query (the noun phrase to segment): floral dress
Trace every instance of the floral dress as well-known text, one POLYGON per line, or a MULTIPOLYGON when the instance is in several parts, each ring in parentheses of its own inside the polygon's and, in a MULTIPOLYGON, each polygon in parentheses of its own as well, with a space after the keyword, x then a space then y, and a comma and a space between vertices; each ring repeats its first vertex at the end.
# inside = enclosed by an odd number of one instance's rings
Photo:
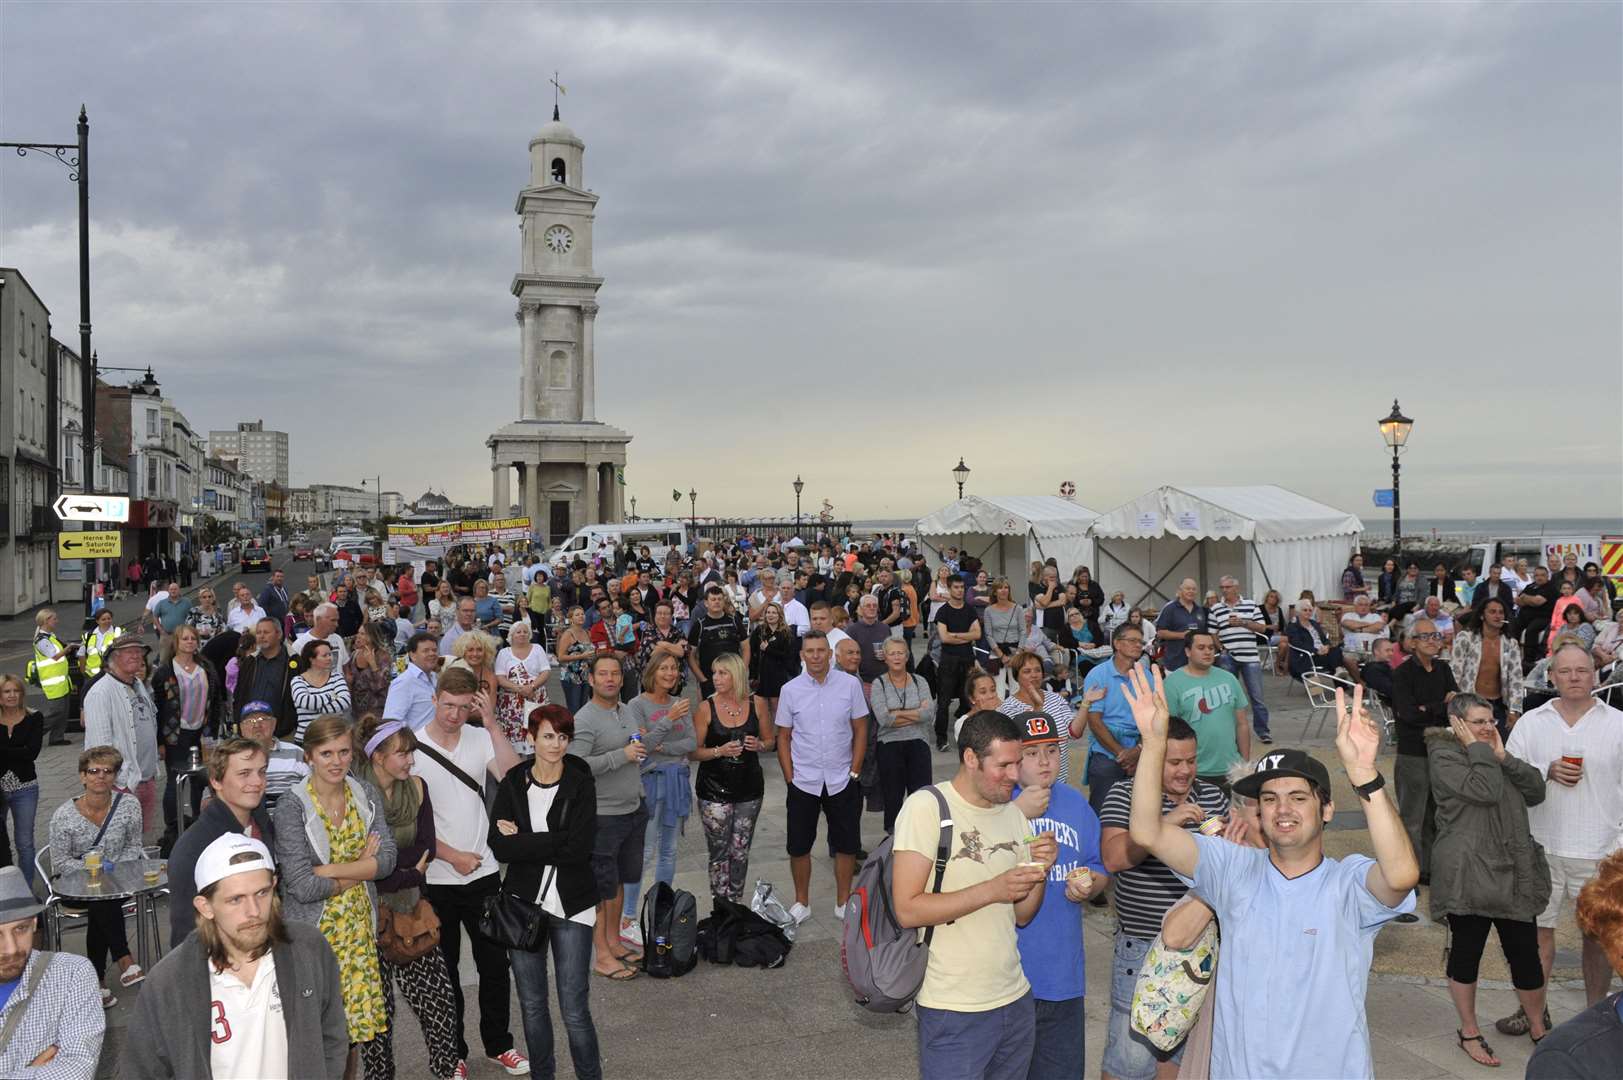
MULTIPOLYGON (((496 710, 499 727, 520 757, 534 753, 527 729, 527 716, 530 706, 529 700, 501 686, 496 694, 496 710)), ((544 660, 544 652, 539 645, 532 644, 530 657, 520 661, 509 649, 503 649, 497 658, 499 663, 505 662, 505 670, 499 671, 502 676, 522 687, 527 687, 537 681, 538 673, 532 672, 530 660, 540 651, 544 660)), ((541 704, 547 700, 543 693, 541 704)))
MULTIPOLYGON (((326 900, 318 925, 338 963, 350 1043, 368 1042, 387 1030, 388 1024, 375 935, 376 916, 367 888, 351 888, 326 900)), ((346 784, 346 808, 342 822, 335 828, 309 780, 305 784, 329 838, 331 863, 347 862, 360 857, 368 837, 351 789, 346 784)))

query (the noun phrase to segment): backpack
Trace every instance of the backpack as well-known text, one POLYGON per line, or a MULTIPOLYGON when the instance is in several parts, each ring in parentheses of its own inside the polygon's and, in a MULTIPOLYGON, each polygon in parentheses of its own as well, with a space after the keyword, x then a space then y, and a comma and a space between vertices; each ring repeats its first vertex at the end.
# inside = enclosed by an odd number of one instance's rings
POLYGON ((689 891, 673 889, 667 882, 656 882, 643 901, 640 922, 644 943, 642 971, 654 978, 673 978, 686 974, 696 966, 698 958, 696 934, 698 921, 695 897, 689 891))
POLYGON ((743 905, 717 895, 713 900, 713 913, 697 925, 697 949, 708 962, 723 965, 734 964, 743 967, 777 968, 783 965, 792 946, 791 942, 779 927, 743 905))
MULTIPOLYGON (((888 836, 864 863, 853 884, 849 908, 842 929, 841 962, 858 1004, 872 1012, 889 1013, 910 1011, 925 975, 934 927, 926 927, 921 940, 916 930, 901 928, 893 909, 893 836, 888 836)), ((927 787, 937 802, 940 821, 940 832, 931 892, 940 892, 950 852, 953 822, 946 799, 936 786, 927 787)))

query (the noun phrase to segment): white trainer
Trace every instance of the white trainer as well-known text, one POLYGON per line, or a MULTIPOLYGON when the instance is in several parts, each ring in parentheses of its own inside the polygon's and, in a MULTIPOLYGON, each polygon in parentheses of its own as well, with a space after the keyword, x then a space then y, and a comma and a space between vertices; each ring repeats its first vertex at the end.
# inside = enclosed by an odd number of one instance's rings
POLYGON ((796 902, 790 908, 788 914, 794 921, 796 925, 801 924, 809 918, 811 914, 810 910, 806 905, 796 902))

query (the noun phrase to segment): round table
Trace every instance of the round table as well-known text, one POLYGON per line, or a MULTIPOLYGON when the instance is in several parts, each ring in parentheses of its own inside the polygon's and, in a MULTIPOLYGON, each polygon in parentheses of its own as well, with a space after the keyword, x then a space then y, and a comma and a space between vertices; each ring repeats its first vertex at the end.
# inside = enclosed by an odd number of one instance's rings
POLYGON ((61 905, 65 902, 108 901, 134 901, 136 921, 136 960, 145 971, 163 954, 157 911, 157 898, 167 892, 166 863, 156 882, 148 884, 144 876, 144 859, 105 864, 95 882, 84 869, 64 870, 49 883, 53 900, 48 909, 47 926, 48 948, 60 948, 61 905))

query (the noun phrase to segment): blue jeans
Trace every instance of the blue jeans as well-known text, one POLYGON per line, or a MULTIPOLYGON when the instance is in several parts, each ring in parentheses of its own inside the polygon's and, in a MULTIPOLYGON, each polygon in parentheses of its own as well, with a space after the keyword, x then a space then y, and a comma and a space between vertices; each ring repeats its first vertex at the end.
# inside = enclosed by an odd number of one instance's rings
MULTIPOLYGON (((655 866, 654 881, 671 883, 674 878, 678 842, 684 818, 677 818, 673 825, 661 825, 661 814, 664 809, 663 803, 658 794, 659 786, 645 773, 643 780, 648 822, 644 837, 643 862, 644 868, 651 864, 655 866)), ((638 905, 642 886, 640 881, 626 883, 622 918, 638 919, 638 905)))
POLYGON ((564 1024, 575 1075, 580 1080, 601 1080, 602 1072, 598 1040, 589 1007, 589 985, 593 930, 591 926, 543 914, 543 931, 536 951, 508 950, 518 995, 522 1022, 533 1077, 549 1080, 557 1074, 552 1023, 549 1014, 546 962, 549 947, 552 953, 560 1013, 564 1024))
POLYGON ((1035 1037, 1033 1043, 1032 1058, 1026 1080, 1080 1080, 1084 1073, 1085 1053, 1085 997, 1079 996, 1068 1000, 1054 1001, 1035 999, 1035 1037))
POLYGON ((1005 1006, 980 1012, 964 1012, 916 1006, 920 1080, 1025 1080, 1031 1063, 1035 1023, 1034 999, 1029 990, 1023 997, 1005 1006))
POLYGON ((1101 813, 1105 799, 1116 783, 1127 778, 1127 774, 1111 755, 1090 752, 1087 759, 1088 802, 1097 814, 1101 813))
POLYGON ((0 812, 9 811, 12 828, 12 836, 16 847, 19 865, 30 887, 34 884, 36 876, 36 861, 35 822, 40 789, 36 783, 4 795, 4 805, 0 812))
POLYGON ((1133 1030, 1130 1017, 1133 994, 1141 967, 1152 941, 1128 936, 1118 930, 1113 953, 1110 1012, 1107 1025, 1107 1039, 1101 1069, 1119 1080, 1153 1080, 1158 1061, 1181 1061, 1182 1044, 1171 1056, 1159 1051, 1141 1034, 1133 1030))
POLYGON ((1219 665, 1241 680, 1247 697, 1251 704, 1253 730, 1260 735, 1270 734, 1268 709, 1263 700, 1262 667, 1260 662, 1237 662, 1225 653, 1217 659, 1219 665))

